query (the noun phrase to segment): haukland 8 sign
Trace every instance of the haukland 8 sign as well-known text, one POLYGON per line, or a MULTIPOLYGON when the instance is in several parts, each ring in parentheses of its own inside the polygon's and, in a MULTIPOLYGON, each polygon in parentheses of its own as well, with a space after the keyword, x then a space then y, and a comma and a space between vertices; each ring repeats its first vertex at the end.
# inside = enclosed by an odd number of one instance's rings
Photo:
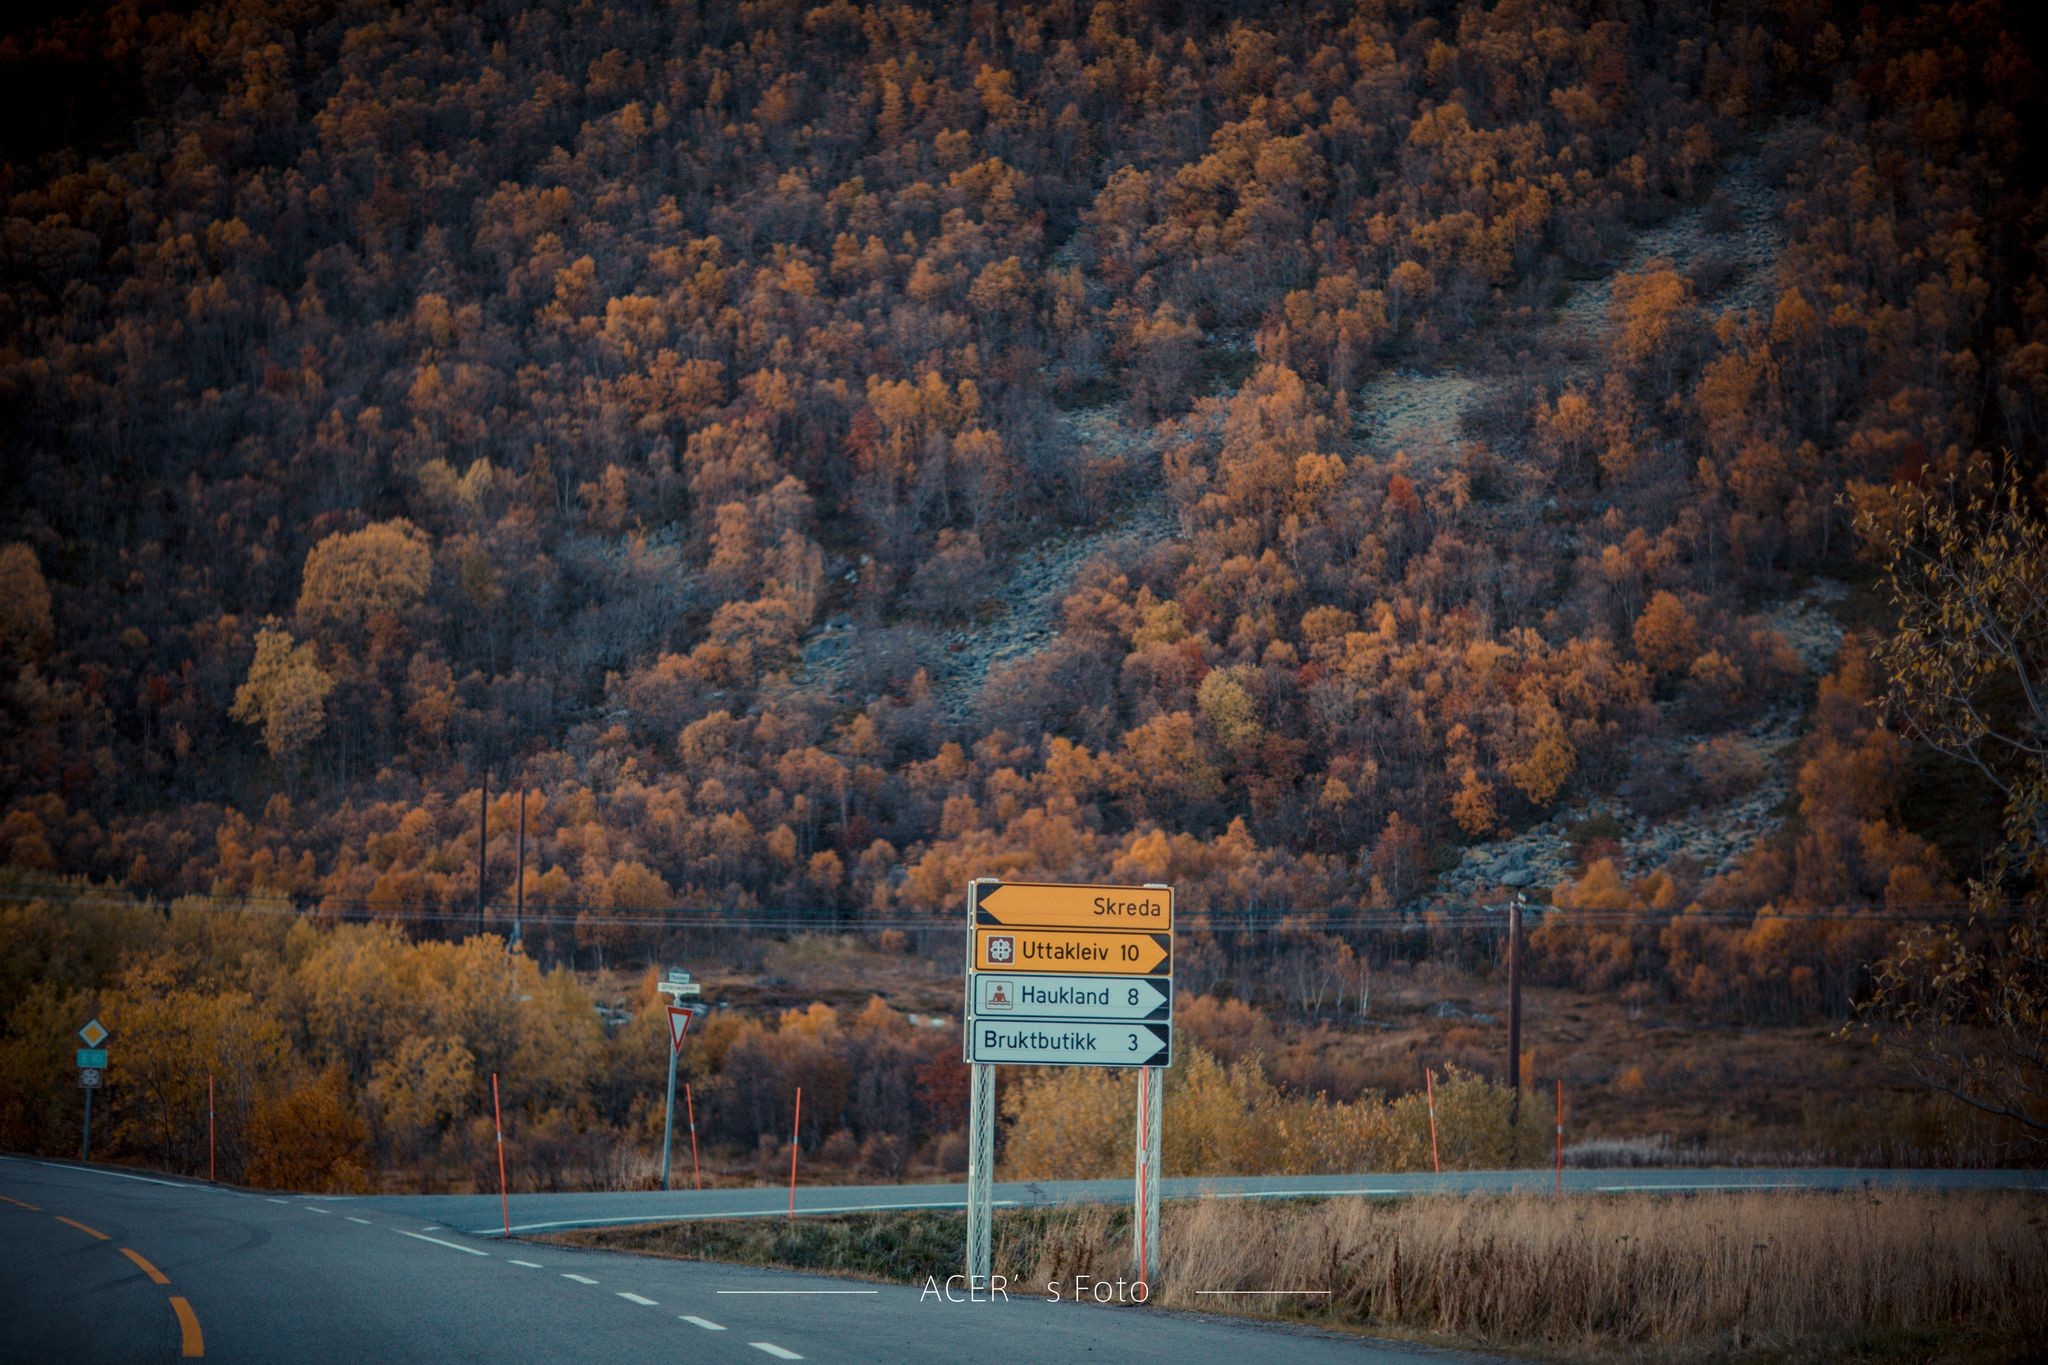
POLYGON ((1173 894, 1170 888, 977 882, 971 884, 964 1048, 968 1062, 1033 1065, 1166 1066, 1171 1060, 1173 894))

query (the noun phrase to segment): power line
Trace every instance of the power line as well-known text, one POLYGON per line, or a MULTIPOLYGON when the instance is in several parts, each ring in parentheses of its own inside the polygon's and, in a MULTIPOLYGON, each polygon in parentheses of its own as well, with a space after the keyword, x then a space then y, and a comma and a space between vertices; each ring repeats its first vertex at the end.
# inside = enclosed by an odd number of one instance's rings
MULTIPOLYGON (((320 900, 208 892, 156 898, 61 883, 14 882, 0 887, 0 903, 27 904, 47 900, 85 908, 157 907, 203 909, 216 912, 419 924, 468 922, 473 908, 416 901, 320 900)), ((755 909, 671 906, 622 911, 560 903, 527 903, 522 907, 525 922, 541 925, 772 932, 830 929, 845 932, 963 930, 965 924, 950 916, 863 917, 857 913, 826 909, 770 911, 755 909)), ((1695 908, 1688 910, 1578 910, 1531 906, 1539 924, 1554 917, 1572 927, 1650 928, 1682 923, 1716 927, 1752 927, 1759 923, 1828 924, 1942 924, 1976 918, 1979 912, 1964 901, 1889 906, 1850 905, 1780 909, 1768 906, 1695 908)), ((1343 907, 1182 913, 1182 928, 1212 932, 1393 932, 1431 934, 1505 933, 1510 906, 1502 904, 1395 911, 1343 907)), ((487 916, 510 917, 515 905, 491 900, 482 907, 487 916)))

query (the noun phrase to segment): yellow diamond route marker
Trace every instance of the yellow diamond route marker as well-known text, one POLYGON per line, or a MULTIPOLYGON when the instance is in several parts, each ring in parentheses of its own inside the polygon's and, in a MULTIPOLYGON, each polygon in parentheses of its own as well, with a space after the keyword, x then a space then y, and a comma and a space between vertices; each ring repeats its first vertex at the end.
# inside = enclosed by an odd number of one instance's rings
POLYGON ((96 1048, 110 1036, 108 1030, 94 1017, 78 1031, 78 1035, 84 1040, 88 1048, 96 1048))

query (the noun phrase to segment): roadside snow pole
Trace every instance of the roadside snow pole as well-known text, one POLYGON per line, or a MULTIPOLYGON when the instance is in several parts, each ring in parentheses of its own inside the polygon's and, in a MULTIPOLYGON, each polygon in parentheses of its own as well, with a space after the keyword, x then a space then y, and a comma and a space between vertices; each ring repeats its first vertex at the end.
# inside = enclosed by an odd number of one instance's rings
POLYGON ((1562 1081, 1560 1077, 1556 1082, 1557 1104, 1556 1147, 1556 1178, 1555 1193, 1560 1196, 1562 1191, 1562 1140, 1564 1129, 1563 1114, 1562 1081))
POLYGON ((694 1106, 689 1084, 685 1082, 686 1107, 692 1152, 694 1188, 701 1190, 701 1171, 698 1160, 698 1147, 694 1119, 694 1106))
POLYGON ((1433 1171, 1440 1175, 1441 1169, 1438 1151, 1437 1126, 1433 1093, 1433 1071, 1425 1070, 1427 1100, 1430 1126, 1433 1171))
POLYGON ((217 1182, 216 1128, 215 1121, 215 1085, 213 1073, 209 1073, 208 1080, 209 1163, 209 1182, 217 1182))
POLYGON ((798 1146, 798 1136, 800 1131, 801 1087, 796 1088, 792 1135, 792 1148, 789 1205, 789 1218, 793 1221, 796 1184, 798 1146))
POLYGON ((509 1238, 509 1199, 507 1186, 498 1074, 494 1072, 492 1076, 497 1155, 501 1189, 501 1211, 505 1235, 509 1238))

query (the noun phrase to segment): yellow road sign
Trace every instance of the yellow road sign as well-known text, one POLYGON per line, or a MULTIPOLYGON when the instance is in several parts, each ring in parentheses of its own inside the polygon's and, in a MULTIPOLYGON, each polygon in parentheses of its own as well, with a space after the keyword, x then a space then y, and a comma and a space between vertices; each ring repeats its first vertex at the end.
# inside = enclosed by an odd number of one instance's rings
POLYGON ((1171 935, 1164 933, 1101 932, 978 926, 974 931, 974 970, 984 972, 1045 972, 1167 976, 1171 970, 1171 935))
POLYGON ((975 923, 985 925, 1113 930, 1171 931, 1173 915, 1173 893, 1169 888, 1055 884, 979 882, 975 884, 975 923))

